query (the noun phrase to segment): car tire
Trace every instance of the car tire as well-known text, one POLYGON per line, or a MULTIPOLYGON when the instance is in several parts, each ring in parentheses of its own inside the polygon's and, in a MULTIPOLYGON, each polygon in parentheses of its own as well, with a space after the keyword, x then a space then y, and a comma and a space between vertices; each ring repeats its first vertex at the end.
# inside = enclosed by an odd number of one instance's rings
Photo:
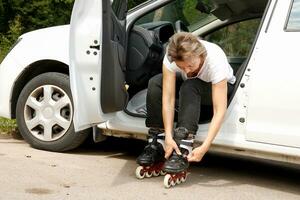
POLYGON ((16 115, 18 128, 25 141, 29 143, 34 148, 50 151, 61 152, 73 149, 82 144, 88 136, 92 129, 76 132, 74 131, 73 120, 73 104, 69 81, 69 76, 61 73, 50 72, 48 73, 41 74, 29 81, 23 89, 18 99, 16 111, 16 115))

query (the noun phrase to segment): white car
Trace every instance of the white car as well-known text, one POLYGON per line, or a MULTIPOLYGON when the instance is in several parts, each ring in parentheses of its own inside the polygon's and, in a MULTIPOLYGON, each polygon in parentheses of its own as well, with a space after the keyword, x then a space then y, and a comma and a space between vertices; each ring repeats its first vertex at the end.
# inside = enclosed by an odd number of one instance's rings
MULTIPOLYGON (((53 151, 65 151, 76 147, 84 141, 92 127, 95 143, 104 140, 106 136, 124 137, 146 139, 148 129, 145 127, 147 82, 153 76, 161 72, 162 60, 168 40, 176 31, 189 31, 205 39, 219 44, 224 50, 237 78, 234 92, 230 98, 225 120, 210 150, 214 151, 286 162, 300 164, 300 63, 299 59, 300 45, 300 0, 213 0, 209 1, 187 0, 150 0, 127 12, 127 0, 114 0, 112 4, 110 0, 76 0, 73 11, 70 25, 54 27, 35 31, 22 35, 1 64, 0 69, 0 116, 17 119, 18 127, 24 139, 35 148, 53 151)), ((212 114, 210 107, 204 107, 199 124, 196 140, 201 143, 206 136, 212 114)))

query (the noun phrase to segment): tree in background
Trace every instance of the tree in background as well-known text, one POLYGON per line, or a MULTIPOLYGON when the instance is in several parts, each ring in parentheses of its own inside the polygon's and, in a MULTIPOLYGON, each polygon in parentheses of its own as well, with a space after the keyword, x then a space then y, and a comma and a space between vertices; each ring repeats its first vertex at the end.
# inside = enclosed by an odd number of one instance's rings
POLYGON ((16 15, 22 16, 21 21, 22 26, 24 27, 24 31, 29 31, 51 26, 66 24, 69 22, 73 3, 73 0, 44 0, 40 1, 32 0, 10 0, 11 4, 10 3, 11 8, 16 15))
POLYGON ((7 52, 9 49, 17 39, 22 33, 23 28, 21 24, 21 18, 18 14, 14 19, 14 20, 9 23, 9 29, 5 35, 4 34, 0 34, 0 59, 2 55, 2 53, 3 53, 7 52))
POLYGON ((0 0, 0 31, 1 33, 3 26, 4 28, 5 17, 4 8, 2 0, 0 0))
POLYGON ((210 41, 215 43, 222 47, 222 48, 225 52, 227 56, 236 57, 247 57, 252 45, 255 38, 258 27, 260 23, 260 19, 251 19, 253 20, 249 20, 242 22, 230 25, 219 30, 209 35, 209 39, 210 41))
POLYGON ((0 0, 0 33, 2 33, 8 31, 9 25, 8 26, 8 21, 10 20, 12 15, 13 15, 9 6, 8 7, 9 3, 7 0, 0 0))

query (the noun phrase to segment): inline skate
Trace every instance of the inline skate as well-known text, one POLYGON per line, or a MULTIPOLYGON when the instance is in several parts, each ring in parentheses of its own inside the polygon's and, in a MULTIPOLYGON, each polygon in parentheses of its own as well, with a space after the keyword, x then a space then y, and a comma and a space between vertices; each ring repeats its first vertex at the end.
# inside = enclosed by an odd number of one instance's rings
POLYGON ((173 151, 171 156, 170 157, 165 163, 163 167, 163 170, 167 173, 164 178, 164 187, 169 188, 178 184, 185 182, 187 177, 187 170, 189 166, 189 163, 187 159, 187 156, 192 152, 194 140, 194 135, 190 133, 189 132, 186 128, 182 127, 179 127, 174 130, 174 139, 180 150, 182 154, 183 155, 179 155, 174 151, 173 151))
POLYGON ((164 147, 164 140, 165 136, 164 132, 160 129, 156 129, 150 128, 148 133, 148 144, 144 149, 142 153, 138 156, 137 161, 137 162, 140 166, 136 168, 135 174, 138 179, 142 179, 146 177, 149 178, 153 176, 165 175, 166 174, 163 170, 163 166, 165 161, 164 154, 165 156, 164 147))

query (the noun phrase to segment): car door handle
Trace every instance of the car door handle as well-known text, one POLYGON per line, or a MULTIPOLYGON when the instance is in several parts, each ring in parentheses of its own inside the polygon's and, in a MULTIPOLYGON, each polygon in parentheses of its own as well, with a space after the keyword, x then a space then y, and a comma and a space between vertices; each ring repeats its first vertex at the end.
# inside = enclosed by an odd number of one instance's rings
POLYGON ((97 46, 90 46, 91 49, 95 49, 100 50, 100 45, 95 45, 97 46))

